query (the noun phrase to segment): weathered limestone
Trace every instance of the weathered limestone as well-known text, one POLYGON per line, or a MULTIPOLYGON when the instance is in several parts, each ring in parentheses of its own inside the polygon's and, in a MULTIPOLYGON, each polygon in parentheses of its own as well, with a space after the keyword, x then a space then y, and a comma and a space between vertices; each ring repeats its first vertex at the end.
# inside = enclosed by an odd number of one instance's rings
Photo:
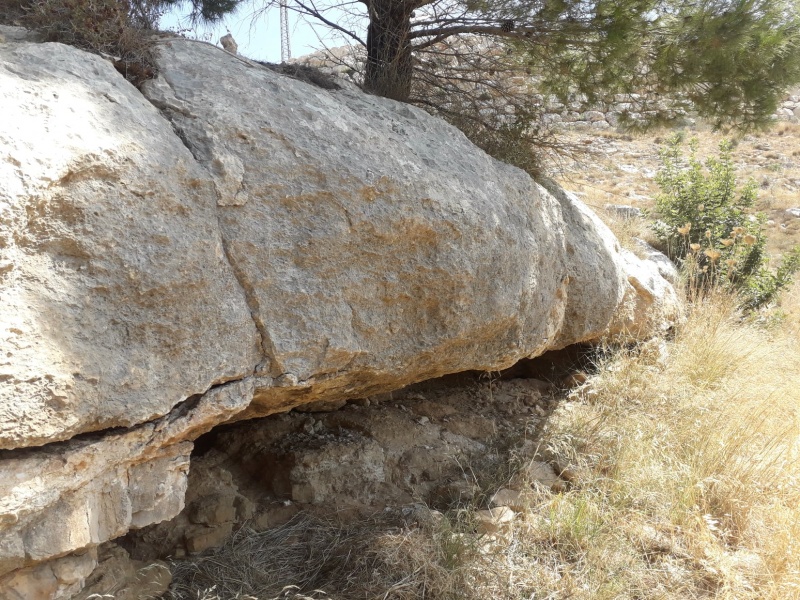
POLYGON ((146 84, 144 92, 165 113, 217 185, 222 233, 232 261, 248 294, 268 358, 256 402, 268 413, 292 404, 386 390, 449 372, 514 364, 520 357, 542 352, 560 326, 564 300, 556 298, 567 272, 558 205, 521 172, 478 152, 457 130, 415 108, 349 91, 331 93, 243 63, 207 45, 174 39, 161 50, 161 78, 146 84))
POLYGON ((577 342, 601 337, 621 305, 628 290, 619 243, 608 227, 584 204, 574 194, 564 191, 553 182, 545 180, 544 185, 560 203, 565 224, 564 229, 567 240, 565 249, 570 261, 568 276, 569 292, 581 289, 581 293, 568 293, 563 324, 557 337, 550 343, 550 348, 559 349, 577 342))
POLYGON ((218 227, 212 187, 207 177, 156 110, 103 59, 67 46, 19 42, 0 45, 0 305, 0 448, 24 447, 68 439, 75 434, 120 426, 131 426, 164 415, 178 403, 216 384, 250 375, 260 359, 257 334, 242 292, 226 259, 218 227))
POLYGON ((47 562, 18 570, 6 577, 0 577, 0 590, 5 600, 46 600, 60 598, 69 598, 81 591, 87 578, 97 566, 97 554, 95 549, 82 551, 47 562))
MULTIPOLYGON (((52 577, 39 571, 11 572, 79 550, 90 549, 129 530, 172 518, 183 509, 192 440, 244 409, 252 399, 252 379, 215 387, 202 397, 188 401, 163 418, 123 431, 89 436, 36 449, 19 450, 0 461, 0 590, 15 583, 20 588, 52 577)), ((58 585, 66 584, 56 577, 58 585)))
POLYGON ((633 340, 641 340, 652 336, 653 332, 678 321, 681 315, 679 300, 672 285, 663 277, 659 259, 642 260, 629 250, 622 249, 624 268, 629 285, 626 290, 625 297, 608 328, 607 334, 618 339, 633 340))
POLYGON ((239 61, 208 45, 176 39, 162 45, 159 79, 145 83, 144 92, 168 118, 216 184, 223 237, 239 280, 246 289, 267 357, 250 414, 265 414, 306 402, 369 394, 455 371, 500 368, 549 349, 600 337, 629 290, 619 246, 611 233, 579 201, 555 199, 520 171, 493 160, 472 146, 459 131, 415 108, 348 90, 330 93, 239 61))

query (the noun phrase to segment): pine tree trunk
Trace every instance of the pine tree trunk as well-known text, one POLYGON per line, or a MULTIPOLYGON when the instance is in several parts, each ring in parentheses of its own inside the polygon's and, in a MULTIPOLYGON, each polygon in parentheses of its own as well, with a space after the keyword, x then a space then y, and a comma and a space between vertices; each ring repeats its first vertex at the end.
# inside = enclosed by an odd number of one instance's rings
POLYGON ((368 5, 370 20, 367 36, 367 59, 364 86, 367 91, 377 95, 401 101, 407 101, 410 95, 412 75, 412 49, 409 35, 411 26, 410 21, 413 10, 413 3, 401 0, 371 0, 368 5))

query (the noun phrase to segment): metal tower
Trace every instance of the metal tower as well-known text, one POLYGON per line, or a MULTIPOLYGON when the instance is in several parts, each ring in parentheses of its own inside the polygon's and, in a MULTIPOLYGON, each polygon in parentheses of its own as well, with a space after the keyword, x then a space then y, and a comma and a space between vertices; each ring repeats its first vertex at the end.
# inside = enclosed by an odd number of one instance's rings
POLYGON ((291 53, 289 37, 288 18, 288 12, 286 0, 280 0, 280 21, 281 43, 281 62, 284 63, 288 62, 291 57, 291 53))

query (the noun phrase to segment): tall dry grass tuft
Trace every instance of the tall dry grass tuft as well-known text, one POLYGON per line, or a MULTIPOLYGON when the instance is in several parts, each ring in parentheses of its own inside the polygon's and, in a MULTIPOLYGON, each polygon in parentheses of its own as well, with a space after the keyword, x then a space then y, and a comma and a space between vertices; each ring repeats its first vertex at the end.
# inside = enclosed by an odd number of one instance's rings
POLYGON ((601 366, 600 374, 577 402, 555 420, 548 433, 555 448, 593 419, 596 424, 575 447, 592 474, 591 496, 604 498, 604 521, 616 531, 628 531, 628 541, 617 545, 632 560, 626 576, 653 583, 663 598, 800 598, 800 418, 800 348, 791 329, 767 329, 742 321, 733 308, 733 300, 723 295, 712 295, 693 306, 691 314, 664 357, 640 350, 616 356, 601 366))

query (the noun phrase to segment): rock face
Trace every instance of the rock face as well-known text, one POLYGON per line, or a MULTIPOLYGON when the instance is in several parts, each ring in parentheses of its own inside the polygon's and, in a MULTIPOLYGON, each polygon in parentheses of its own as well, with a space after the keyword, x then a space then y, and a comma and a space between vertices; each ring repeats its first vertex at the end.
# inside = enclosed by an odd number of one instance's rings
POLYGON ((412 107, 369 97, 357 91, 330 93, 233 59, 210 46, 174 39, 161 48, 162 77, 145 85, 144 93, 163 111, 216 184, 222 234, 261 333, 265 359, 255 402, 266 414, 279 406, 324 399, 345 398, 393 388, 450 372, 508 366, 523 356, 544 352, 560 329, 567 296, 568 261, 559 205, 523 173, 476 151, 460 132, 412 107), (207 71, 209 63, 221 65, 212 78, 207 71))
POLYGON ((222 235, 260 331, 265 357, 251 414, 275 412, 275 407, 363 395, 466 369, 498 369, 549 349, 600 337, 630 289, 618 243, 597 218, 574 197, 548 193, 525 174, 476 150, 459 131, 417 109, 348 90, 333 93, 294 81, 229 56, 209 45, 174 39, 162 44, 159 79, 145 83, 143 92, 165 114, 216 185, 222 235))
POLYGON ((285 411, 299 405, 340 403, 453 372, 502 369, 525 357, 614 333, 640 339, 669 324, 677 312, 672 288, 635 256, 623 254, 610 231, 576 198, 554 188, 549 192, 518 170, 493 160, 471 145, 460 132, 419 110, 352 90, 326 91, 283 76, 207 44, 174 38, 160 39, 160 76, 138 92, 101 58, 58 44, 39 44, 5 29, 0 51, 0 380, 0 585, 27 599, 72 595, 98 560, 94 547, 121 534, 174 516, 181 510, 192 439, 220 422, 285 411))
POLYGON ((140 423, 163 415, 187 397, 203 393, 213 385, 250 375, 259 359, 256 332, 242 292, 227 261, 218 227, 213 188, 204 172, 155 109, 103 59, 60 44, 11 43, 0 47, 0 231, 0 448, 24 447, 68 439, 78 433, 140 423))
MULTIPOLYGON (((42 575, 36 563, 63 556, 77 549, 92 548, 129 530, 172 518, 183 509, 192 440, 243 409, 252 399, 252 380, 218 386, 200 398, 189 400, 165 417, 124 431, 86 437, 37 449, 27 449, 8 454, 0 462, 0 589, 19 589, 19 597, 29 599, 43 597, 34 593, 41 580, 66 586, 74 584, 77 579, 52 578, 50 571, 42 575), (26 577, 21 576, 17 569, 25 572, 26 577)), ((92 559, 86 554, 81 564, 92 559)))

